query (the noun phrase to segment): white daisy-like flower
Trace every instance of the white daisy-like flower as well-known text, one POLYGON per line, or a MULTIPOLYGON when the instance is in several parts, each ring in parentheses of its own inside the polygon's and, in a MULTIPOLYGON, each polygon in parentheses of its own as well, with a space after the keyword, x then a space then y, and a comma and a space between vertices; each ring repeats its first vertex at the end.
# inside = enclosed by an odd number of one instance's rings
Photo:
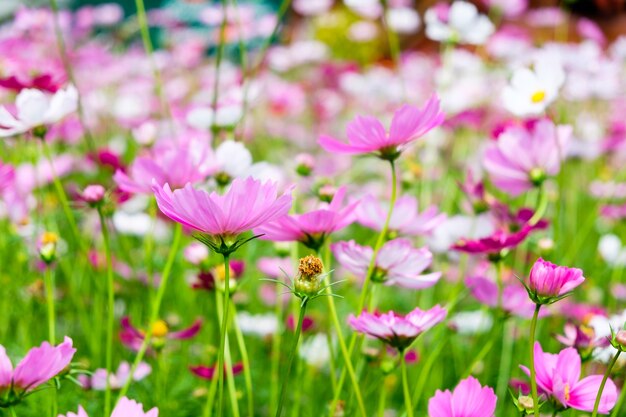
POLYGON ((429 39, 436 41, 479 45, 484 44, 495 31, 495 27, 488 17, 479 13, 475 5, 465 1, 457 1, 450 5, 440 4, 428 9, 425 15, 426 29, 426 34, 429 39))

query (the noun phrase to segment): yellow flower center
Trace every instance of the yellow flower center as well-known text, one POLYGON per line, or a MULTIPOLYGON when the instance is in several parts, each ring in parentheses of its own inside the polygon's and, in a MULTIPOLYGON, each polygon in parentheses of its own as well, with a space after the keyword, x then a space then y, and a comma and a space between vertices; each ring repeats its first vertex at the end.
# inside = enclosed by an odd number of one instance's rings
POLYGON ((169 330, 166 322, 162 320, 158 320, 153 324, 151 329, 151 333, 153 337, 163 337, 167 335, 168 331, 169 330))
POLYGON ((53 244, 57 243, 59 238, 57 234, 52 232, 44 232, 41 237, 41 241, 42 245, 53 244))
POLYGON ((535 92, 534 92, 531 97, 531 101, 534 103, 539 103, 544 101, 546 94, 547 93, 543 90, 539 90, 535 92))
POLYGON ((566 401, 569 401, 570 399, 570 388, 569 384, 565 384, 564 391, 564 396, 566 401))

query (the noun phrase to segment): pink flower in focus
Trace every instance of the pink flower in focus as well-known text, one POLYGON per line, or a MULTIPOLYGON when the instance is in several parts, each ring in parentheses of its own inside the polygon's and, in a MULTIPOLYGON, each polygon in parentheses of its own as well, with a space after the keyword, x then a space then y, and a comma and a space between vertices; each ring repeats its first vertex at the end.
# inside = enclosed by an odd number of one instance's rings
POLYGON ((412 343, 420 334, 429 329, 443 320, 447 314, 446 310, 437 305, 429 310, 424 311, 418 308, 415 309, 405 316, 398 315, 392 311, 383 314, 363 312, 357 317, 351 314, 348 319, 348 322, 356 331, 381 340, 398 350, 402 351, 412 343))
MULTIPOLYGON (((430 287, 437 283, 441 276, 440 272, 421 274, 428 268, 432 262, 433 255, 428 249, 424 248, 415 249, 409 240, 403 239, 395 239, 384 244, 376 256, 375 267, 372 280, 383 283, 388 286, 397 285, 404 288, 415 289, 421 289, 430 287)), ((331 248, 339 263, 351 272, 364 280, 373 254, 373 249, 367 246, 361 246, 352 241, 346 242, 340 242, 333 244, 331 248)))
MULTIPOLYGON (((437 207, 433 206, 428 208, 421 213, 418 212, 418 203, 416 198, 407 195, 399 197, 396 201, 389 224, 389 230, 391 235, 397 234, 402 235, 425 235, 431 232, 446 219, 446 215, 438 211, 437 207)), ((361 201, 355 212, 357 218, 357 222, 367 227, 377 231, 381 231, 384 225, 386 219, 388 208, 385 203, 381 204, 373 195, 367 195, 361 201)))
POLYGON ((437 390, 434 396, 429 400, 428 407, 428 413, 429 417, 493 417, 495 411, 497 399, 493 389, 487 386, 482 387, 478 380, 471 376, 459 382, 453 392, 437 390))
POLYGON ((278 196, 277 186, 269 182, 263 183, 250 177, 243 179, 236 178, 232 183, 229 189, 224 195, 220 195, 215 192, 209 193, 203 190, 194 189, 189 183, 182 189, 172 191, 167 183, 162 187, 153 182, 153 188, 159 208, 169 218, 186 226, 206 234, 213 238, 219 238, 217 245, 227 245, 229 250, 237 244, 236 238, 240 234, 263 225, 286 215, 291 207, 292 200, 291 195, 285 194, 278 196))
POLYGON ((528 287, 530 292, 537 297, 544 297, 553 298, 562 296, 568 293, 584 282, 583 271, 577 268, 572 268, 556 265, 539 258, 532 267, 529 278, 528 287))
MULTIPOLYGON (((534 363, 538 388, 549 396, 555 398, 562 406, 589 412, 593 410, 595 401, 603 375, 588 376, 580 380, 581 366, 581 358, 574 348, 567 348, 556 354, 544 353, 539 342, 535 342, 534 351, 534 363)), ((612 379, 607 379, 601 398, 598 413, 607 414, 615 405, 617 398, 617 389, 612 379)), ((519 367, 529 376, 530 370, 524 366, 519 367)))
POLYGON ((298 215, 286 215, 254 229, 254 234, 263 234, 262 239, 280 242, 290 242, 297 241, 312 249, 317 249, 323 244, 327 236, 351 224, 355 218, 354 211, 359 203, 355 202, 344 206, 346 187, 340 187, 329 204, 319 209, 298 215))
POLYGON ((76 351, 73 347, 72 339, 66 336, 63 343, 56 346, 51 346, 48 342, 44 342, 38 347, 32 348, 14 369, 7 355, 4 347, 0 345, 0 393, 6 390, 12 390, 18 397, 32 391, 60 373, 69 365, 76 351))
POLYGON ((379 120, 370 116, 359 116, 347 125, 348 144, 331 137, 322 135, 318 142, 325 150, 332 153, 351 154, 366 154, 373 153, 383 159, 394 160, 399 156, 404 147, 443 123, 445 117, 440 108, 439 100, 434 94, 427 102, 422 110, 406 104, 395 112, 393 118, 389 132, 387 132, 379 120))
POLYGON ((572 131, 571 126, 555 126, 549 119, 541 119, 528 129, 518 126, 509 127, 499 135, 496 142, 491 144, 485 153, 483 163, 491 178, 494 185, 503 191, 516 196, 541 184, 547 177, 556 175, 559 171, 561 162, 566 157, 566 150, 572 131))

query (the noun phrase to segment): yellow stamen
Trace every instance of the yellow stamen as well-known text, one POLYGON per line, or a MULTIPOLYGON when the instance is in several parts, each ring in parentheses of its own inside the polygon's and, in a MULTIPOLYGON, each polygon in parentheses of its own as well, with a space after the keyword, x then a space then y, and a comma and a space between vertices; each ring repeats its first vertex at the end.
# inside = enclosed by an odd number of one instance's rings
POLYGON ((531 101, 534 103, 539 103, 545 100, 546 92, 543 90, 539 90, 534 93, 533 93, 531 97, 531 101))
POLYGON ((158 320, 152 325, 151 332, 153 337, 163 337, 167 335, 168 331, 169 330, 166 322, 162 320, 158 320))
POLYGON ((57 243, 59 238, 58 235, 52 232, 44 232, 41 237, 41 241, 42 245, 50 244, 54 244, 57 243))
POLYGON ((570 399, 570 388, 569 384, 565 384, 564 391, 564 396, 566 401, 569 401, 570 399))

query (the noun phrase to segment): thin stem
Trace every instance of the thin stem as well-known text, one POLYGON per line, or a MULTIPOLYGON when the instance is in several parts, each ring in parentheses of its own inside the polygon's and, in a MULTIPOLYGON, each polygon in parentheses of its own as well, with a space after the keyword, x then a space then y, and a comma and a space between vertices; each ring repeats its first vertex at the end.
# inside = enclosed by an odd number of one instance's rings
MULTIPOLYGON (((158 320, 160 308, 165 292, 172 268, 174 262, 180 246, 182 231, 182 225, 177 223, 175 229, 172 245, 162 274, 160 283, 155 300, 152 307, 148 329, 151 329, 154 323, 158 320)), ((147 331, 141 346, 134 361, 129 375, 134 375, 146 352, 151 340, 152 335, 152 331, 147 331)), ((120 391, 116 401, 118 401, 125 396, 133 379, 129 377, 125 384, 120 391)))
POLYGON ((10 407, 9 410, 10 408, 11 416, 13 417, 17 417, 17 415, 15 411, 14 407, 10 407))
POLYGON ((618 416, 623 404, 625 399, 626 399, 626 389, 622 389, 616 404, 613 409, 610 417, 616 417, 618 416))
POLYGON ((385 385, 385 381, 386 377, 383 377, 383 381, 382 385, 379 390, 379 394, 378 407, 377 417, 384 417, 385 413, 387 394, 387 390, 385 385))
POLYGON ((595 401, 592 417, 596 417, 598 413, 598 409, 600 404, 602 393, 604 389, 607 380, 611 372, 621 353, 621 350, 617 350, 616 354, 613 357, 609 363, 600 385, 595 401))
POLYGON ((218 353, 217 367, 218 371, 218 391, 217 416, 222 416, 223 404, 224 372, 223 373, 224 363, 224 356, 226 336, 228 329, 229 308, 230 290, 229 284, 230 276, 230 268, 229 257, 228 253, 223 255, 224 271, 224 290, 223 297, 224 313, 220 330, 220 341, 218 353))
POLYGON ((548 204, 548 200, 547 196, 546 187, 542 185, 539 190, 539 199, 538 204, 536 210, 534 214, 528 222, 530 226, 536 225, 545 213, 548 204))
POLYGON ((286 392, 294 359, 298 349, 302 326, 306 311, 306 309, 309 299, 304 297, 301 304, 298 321, 288 361, 287 367, 284 372, 282 383, 281 393, 279 399, 277 410, 275 416, 279 417, 281 416, 284 403, 286 396, 286 392))
MULTIPOLYGON (((511 321, 506 321, 502 320, 502 349, 500 357, 500 361, 496 389, 496 395, 505 398, 509 379, 513 355, 514 341, 514 323, 511 321)), ((498 407, 504 407, 506 403, 502 400, 498 407)))
POLYGON ((401 59, 401 49, 397 33, 391 28, 387 20, 387 13, 389 9, 387 0, 382 0, 383 7, 384 11, 383 16, 383 21, 386 31, 389 46, 390 54, 398 72, 398 77, 402 90, 403 99, 406 101, 406 90, 403 76, 402 72, 401 59))
POLYGON ((55 326, 55 306, 54 293, 55 283, 53 270, 50 266, 46 266, 44 274, 45 287, 46 293, 47 306, 48 324, 48 336, 50 344, 54 345, 56 343, 55 326))
POLYGON ((401 364, 402 380, 404 396, 407 417, 413 417, 414 415, 412 402, 408 384, 408 377, 406 365, 406 361, 404 356, 404 352, 400 352, 402 357, 400 363, 401 364))
POLYGON ((227 22, 227 13, 226 0, 221 0, 222 8, 222 15, 223 13, 222 21, 220 25, 219 36, 219 45, 218 45, 215 63, 215 69, 212 101, 211 103, 211 107, 213 111, 213 119, 212 124, 216 126, 217 118, 217 105, 219 93, 220 67, 224 51, 226 26, 227 22))
MULTIPOLYGON (((252 379, 249 358, 244 336, 238 323, 237 320, 234 320, 234 328, 239 351, 241 355, 243 366, 243 371, 247 394, 247 399, 248 413, 249 417, 254 417, 254 401, 252 385, 252 379)), ((233 314, 236 315, 234 302, 232 306, 233 310, 233 314)))
MULTIPOLYGON (((228 334, 226 334, 224 342, 224 365, 219 373, 226 378, 226 384, 228 391, 233 417, 239 417, 240 415, 236 389, 234 382, 233 367, 230 351, 230 347, 228 334)), ((218 293, 216 293, 218 320, 222 320, 225 316, 224 300, 220 298, 218 293)), ((219 372, 217 368, 215 372, 219 372)), ((229 304, 230 300, 228 300, 229 304)))
POLYGON ((107 269, 107 319, 105 365, 106 369, 106 379, 105 396, 104 415, 109 417, 111 409, 111 390, 110 377, 112 369, 113 336, 114 326, 114 281, 110 243, 109 232, 106 224, 106 220, 100 207, 99 206, 98 211, 100 221, 106 259, 107 269))
MULTIPOLYGON (((280 332, 276 331, 272 336, 271 357, 271 369, 270 406, 270 410, 276 409, 279 393, 279 379, 280 357, 280 349, 282 338, 280 332)), ((283 315, 282 310, 282 290, 280 285, 276 285, 276 303, 274 307, 274 315, 282 322, 283 315)))
POLYGON ((542 304, 536 304, 534 312, 531 323, 530 336, 530 367, 531 393, 533 401, 534 413, 535 416, 539 416, 538 394, 536 377, 535 366, 534 349, 535 335, 538 317, 539 312, 542 304))

